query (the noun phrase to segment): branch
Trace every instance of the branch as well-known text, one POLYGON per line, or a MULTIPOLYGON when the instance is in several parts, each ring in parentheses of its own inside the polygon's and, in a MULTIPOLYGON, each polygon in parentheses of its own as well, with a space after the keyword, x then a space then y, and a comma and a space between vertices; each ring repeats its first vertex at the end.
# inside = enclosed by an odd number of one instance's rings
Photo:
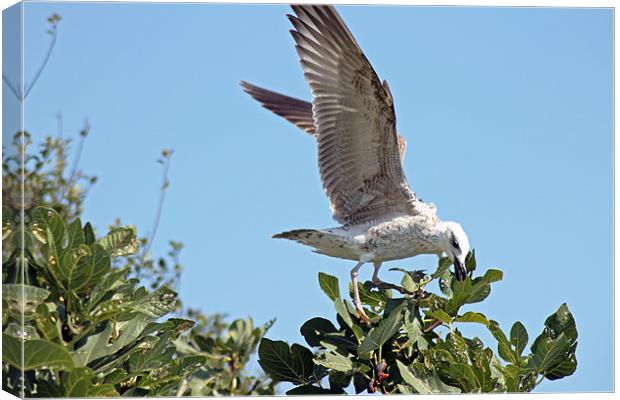
POLYGON ((143 264, 146 257, 151 247, 157 232, 163 208, 166 190, 169 186, 168 175, 170 161, 173 151, 165 149, 162 152, 162 158, 157 160, 164 165, 163 178, 163 182, 160 191, 160 196, 155 217, 153 226, 150 237, 144 250, 140 260, 140 264, 143 264))
POLYGON ((56 13, 47 20, 52 23, 52 28, 48 32, 52 37, 51 41, 43 61, 39 68, 35 74, 31 84, 25 89, 25 92, 22 100, 25 100, 32 89, 35 85, 40 76, 45 68, 50 58, 56 42, 58 29, 57 29, 60 18, 56 13))
POLYGON ((80 133, 80 140, 78 146, 77 154, 72 167, 71 173, 59 202, 63 201, 68 193, 74 181, 77 174, 77 170, 79 163, 82 151, 85 138, 88 134, 90 127, 88 120, 86 120, 85 124, 80 133))
POLYGON ((51 25, 51 28, 46 32, 52 36, 52 37, 43 61, 36 72, 30 85, 26 88, 27 84, 23 83, 24 89, 24 94, 20 94, 21 91, 13 84, 10 81, 7 76, 3 73, 2 78, 4 82, 19 101, 22 102, 26 99, 29 93, 35 85, 46 66, 50 58, 56 43, 58 28, 58 23, 61 19, 58 14, 55 13, 48 17, 48 21, 51 25))
POLYGON ((2 77, 3 81, 9 88, 16 98, 21 101, 22 100, 22 96, 19 94, 19 90, 10 82, 4 73, 3 72, 2 77))

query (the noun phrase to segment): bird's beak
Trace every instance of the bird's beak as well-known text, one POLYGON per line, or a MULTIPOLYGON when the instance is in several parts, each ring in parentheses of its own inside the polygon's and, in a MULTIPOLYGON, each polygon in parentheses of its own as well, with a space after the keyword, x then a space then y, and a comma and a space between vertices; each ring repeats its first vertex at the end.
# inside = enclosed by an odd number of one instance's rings
POLYGON ((460 281, 462 281, 466 279, 466 274, 467 272, 465 267, 463 263, 461 263, 459 259, 456 257, 454 257, 454 262, 456 279, 460 281))

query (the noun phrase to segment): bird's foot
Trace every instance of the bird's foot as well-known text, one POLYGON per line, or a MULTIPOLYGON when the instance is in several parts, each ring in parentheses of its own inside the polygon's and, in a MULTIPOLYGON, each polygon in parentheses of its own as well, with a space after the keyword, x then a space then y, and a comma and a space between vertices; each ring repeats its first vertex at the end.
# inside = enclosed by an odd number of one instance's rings
POLYGON ((361 305, 362 304, 355 304, 355 307, 358 314, 359 318, 362 322, 368 326, 370 326, 370 320, 369 318, 363 309, 361 305))
POLYGON ((408 290, 403 287, 382 281, 377 279, 372 281, 373 286, 379 289, 392 289, 397 291, 405 295, 413 295, 417 294, 408 290))

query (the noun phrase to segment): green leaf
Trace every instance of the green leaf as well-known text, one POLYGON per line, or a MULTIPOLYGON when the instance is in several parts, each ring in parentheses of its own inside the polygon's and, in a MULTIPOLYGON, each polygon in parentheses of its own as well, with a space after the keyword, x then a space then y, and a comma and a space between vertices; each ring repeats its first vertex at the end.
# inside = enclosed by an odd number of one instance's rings
POLYGON ((498 342, 498 352, 501 358, 508 362, 518 365, 520 360, 519 356, 512 349, 510 343, 501 329, 499 325, 496 321, 491 320, 489 323, 488 328, 498 342))
POLYGON ((61 248, 65 238, 65 225, 58 212, 50 208, 38 207, 31 213, 31 231, 37 240, 45 244, 51 245, 48 233, 51 234, 51 238, 56 248, 60 249, 61 248))
POLYGON ((390 313, 388 317, 382 320, 378 327, 372 328, 368 333, 365 339, 363 340, 358 349, 358 353, 368 353, 379 348, 400 330, 403 325, 402 312, 405 304, 404 302, 390 313))
POLYGON ((479 323, 484 325, 488 327, 489 323, 488 319, 483 314, 475 312, 467 312, 460 316, 456 317, 455 321, 459 322, 474 323, 479 323))
POLYGON ((2 338, 2 356, 3 360, 19 369, 22 368, 21 357, 21 347, 24 346, 24 360, 23 369, 26 371, 37 369, 48 369, 53 368, 61 370, 69 370, 74 368, 74 364, 70 353, 61 345, 43 340, 31 340, 23 342, 12 336, 3 333, 2 338))
POLYGON ((76 290, 90 288, 98 283, 107 275, 111 268, 111 260, 106 251, 99 244, 91 244, 89 247, 82 245, 88 249, 88 253, 79 259, 73 270, 67 273, 68 277, 68 284, 71 289, 76 290))
POLYGON ((313 373, 314 365, 312 352, 306 348, 297 344, 293 344, 290 348, 284 341, 273 341, 263 337, 260 343, 258 351, 259 363, 262 368, 270 377, 276 381, 285 381, 290 382, 296 385, 303 385, 309 383, 313 373))
POLYGON ((90 222, 87 222, 84 226, 83 230, 84 232, 85 244, 89 245, 95 242, 95 238, 94 231, 90 222))
POLYGON ((472 249, 467 255, 465 261, 465 267, 468 272, 471 273, 475 271, 477 264, 476 266, 475 250, 472 249))
POLYGON ((521 355, 528 341, 528 337, 527 330, 521 322, 517 321, 513 325, 510 332, 510 342, 514 347, 518 356, 522 356, 521 355))
POLYGON ((545 321, 545 325, 551 338, 556 338, 563 332, 571 344, 576 342, 578 335, 574 318, 567 307, 566 303, 563 303, 554 314, 550 315, 545 321))
POLYGON ((333 370, 343 372, 348 372, 352 370, 353 364, 351 359, 340 354, 332 351, 330 351, 317 358, 314 360, 315 364, 320 365, 333 370))
POLYGON ((426 316, 440 321, 443 323, 449 324, 452 323, 452 317, 444 311, 440 309, 438 309, 433 311, 429 310, 425 310, 425 312, 426 316))
POLYGON ((119 228, 116 228, 111 231, 103 238, 97 241, 110 256, 124 256, 134 254, 137 252, 137 248, 136 229, 133 227, 123 227, 119 228))
POLYGON ((457 362, 468 363, 469 359, 468 352, 468 346, 463 337, 455 332, 452 332, 447 335, 445 343, 449 347, 450 352, 457 362))
POLYGON ((78 247, 83 244, 86 244, 85 239, 84 233, 80 219, 76 218, 68 227, 68 243, 67 248, 73 248, 78 247))
POLYGON ((575 371, 577 367, 577 361, 574 353, 569 355, 569 356, 554 367, 550 368, 544 375, 547 379, 551 380, 555 380, 563 378, 572 375, 575 371))
POLYGON ((438 261, 438 265, 437 270, 430 276, 434 279, 436 279, 442 276, 445 272, 449 270, 450 266, 452 265, 452 261, 447 257, 443 257, 438 261))
POLYGON ((64 374, 62 380, 62 385, 63 395, 66 397, 86 397, 90 395, 89 390, 92 385, 93 371, 89 368, 77 368, 64 374))
POLYGON ((314 385, 306 384, 307 385, 300 386, 292 389, 286 392, 286 395, 324 395, 326 394, 330 395, 337 394, 342 394, 345 392, 341 389, 337 390, 322 388, 314 385))
POLYGON ((354 325, 350 314, 347 309, 347 307, 344 300, 337 298, 335 301, 335 306, 337 313, 342 319, 345 323, 348 326, 353 329, 354 325))
POLYGON ((164 285, 153 292, 147 294, 143 294, 138 291, 134 296, 138 298, 126 305, 128 307, 149 317, 154 318, 158 318, 163 316, 174 310, 177 299, 177 293, 164 285))
POLYGON ((9 207, 3 206, 2 209, 2 241, 4 242, 7 237, 13 232, 14 228, 13 223, 14 213, 9 207))
POLYGON ((328 378, 331 390, 336 390, 348 387, 351 383, 352 375, 344 372, 332 370, 333 371, 329 371, 329 378, 328 378))
POLYGON ((469 304, 479 302, 485 299, 489 295, 491 290, 490 285, 491 283, 499 281, 503 279, 503 272, 499 270, 493 269, 489 269, 483 276, 477 278, 472 281, 472 287, 471 292, 469 296, 465 302, 469 304))
POLYGON ((310 346, 315 347, 319 346, 322 339, 327 333, 333 333, 338 331, 333 324, 329 320, 319 317, 310 319, 300 327, 300 332, 310 346))
POLYGON ((548 338, 538 341, 537 345, 533 352, 533 357, 530 361, 530 365, 534 366, 537 372, 542 374, 558 366, 563 360, 567 358, 570 346, 568 338, 562 332, 559 337, 555 339, 548 338))
POLYGON ((12 336, 19 339, 23 338, 25 340, 41 339, 35 327, 34 326, 18 324, 14 322, 10 322, 4 330, 4 333, 12 336))
MULTIPOLYGON (((385 304, 388 298, 385 290, 374 290, 373 284, 369 281, 362 283, 358 281, 358 290, 361 302, 366 305, 373 307, 379 307, 385 304)), ((349 288, 349 293, 351 298, 353 298, 353 287, 351 282, 349 288)))
POLYGON ((84 344, 73 352, 73 358, 76 365, 80 367, 88 365, 93 361, 105 356, 113 354, 122 348, 128 345, 138 338, 148 323, 148 318, 143 315, 136 314, 134 318, 128 321, 118 322, 114 324, 109 322, 101 332, 88 336, 84 344), (117 336, 114 332, 115 329, 121 333, 117 336))
POLYGON ((446 369, 442 369, 441 373, 449 377, 449 383, 456 384, 462 388, 464 392, 472 392, 480 388, 481 384, 477 379, 470 365, 462 363, 452 363, 446 369))
POLYGON ((319 282, 320 286, 323 291, 331 300, 335 302, 336 300, 340 298, 340 295, 338 279, 334 276, 321 272, 319 272, 319 282))
POLYGON ((428 343, 424 337, 424 335, 422 331, 422 327, 419 320, 413 316, 409 310, 405 309, 404 321, 404 325, 403 325, 408 337, 408 342, 402 347, 408 347, 412 345, 417 343, 418 348, 424 350, 428 348, 428 343))
POLYGON ((422 364, 415 362, 407 366, 397 359, 396 363, 401 376, 406 383, 411 386, 416 393, 425 394, 460 393, 460 389, 447 385, 439 378, 435 372, 427 370, 422 364))
POLYGON ((22 312, 26 318, 30 318, 34 313, 37 307, 42 303, 43 303, 50 293, 48 290, 34 286, 18 284, 2 284, 2 300, 7 303, 8 308, 16 317, 21 319, 22 312))

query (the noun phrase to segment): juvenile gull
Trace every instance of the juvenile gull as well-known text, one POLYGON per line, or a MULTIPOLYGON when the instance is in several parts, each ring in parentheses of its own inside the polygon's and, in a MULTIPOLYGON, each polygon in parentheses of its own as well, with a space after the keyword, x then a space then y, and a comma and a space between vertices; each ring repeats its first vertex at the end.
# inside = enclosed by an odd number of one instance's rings
POLYGON ((361 320, 368 323, 368 318, 362 307, 358 290, 358 270, 366 263, 372 262, 374 266, 372 281, 378 285, 384 283, 377 277, 382 262, 406 258, 421 254, 445 254, 453 261, 457 279, 462 280, 466 278, 465 258, 469 251, 469 242, 466 234, 458 223, 438 219, 434 205, 422 202, 409 188, 401 163, 407 142, 396 133, 393 99, 386 81, 381 82, 352 35, 334 8, 330 6, 299 5, 291 7, 296 15, 287 15, 294 28, 291 32, 302 67, 313 96, 312 103, 286 96, 243 82, 243 89, 268 109, 316 137, 318 144, 319 169, 323 186, 329 200, 334 219, 343 225, 334 228, 320 229, 299 229, 273 235, 274 238, 291 239, 314 248, 315 252, 333 257, 358 261, 351 271, 355 307, 361 320))

